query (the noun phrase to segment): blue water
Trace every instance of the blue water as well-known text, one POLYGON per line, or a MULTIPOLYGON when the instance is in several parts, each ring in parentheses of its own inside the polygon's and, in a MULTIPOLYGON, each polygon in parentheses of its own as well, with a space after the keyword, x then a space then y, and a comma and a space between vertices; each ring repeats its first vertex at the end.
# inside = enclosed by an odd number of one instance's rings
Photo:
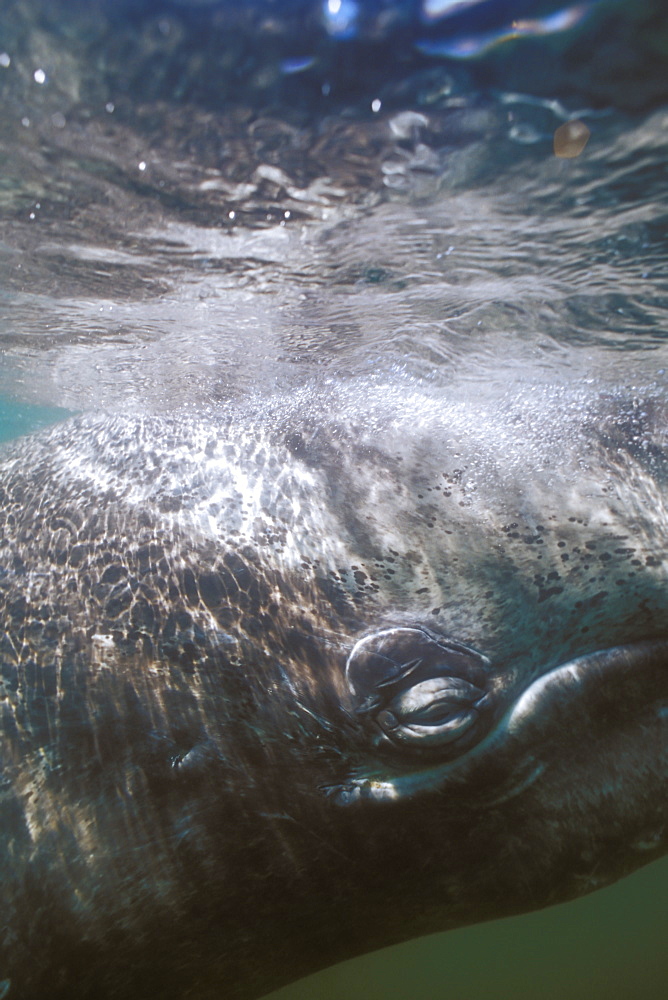
POLYGON ((23 403, 19 403, 0 397, 0 441, 7 441, 19 436, 35 431, 70 415, 68 411, 61 408, 23 403))

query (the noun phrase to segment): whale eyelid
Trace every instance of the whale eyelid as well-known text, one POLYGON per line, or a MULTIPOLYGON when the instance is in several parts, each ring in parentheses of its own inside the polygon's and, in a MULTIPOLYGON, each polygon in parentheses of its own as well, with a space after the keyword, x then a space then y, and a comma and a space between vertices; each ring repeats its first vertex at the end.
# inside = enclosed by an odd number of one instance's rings
POLYGON ((446 651, 451 652, 459 653, 465 656, 473 658, 477 660, 481 666, 487 668, 491 667, 491 660, 485 655, 469 646, 448 640, 447 646, 444 642, 439 643, 446 651))
MULTIPOLYGON (((404 664, 398 665, 388 657, 384 657, 389 662, 399 666, 400 673, 399 676, 403 679, 409 676, 419 668, 423 662, 424 657, 419 657, 409 661, 404 664)), ((377 688, 384 688, 396 684, 398 677, 396 675, 377 682, 377 688)))
POLYGON ((491 667, 491 659, 476 649, 449 637, 441 636, 421 625, 421 630, 446 653, 456 653, 471 657, 479 661, 482 666, 491 667))

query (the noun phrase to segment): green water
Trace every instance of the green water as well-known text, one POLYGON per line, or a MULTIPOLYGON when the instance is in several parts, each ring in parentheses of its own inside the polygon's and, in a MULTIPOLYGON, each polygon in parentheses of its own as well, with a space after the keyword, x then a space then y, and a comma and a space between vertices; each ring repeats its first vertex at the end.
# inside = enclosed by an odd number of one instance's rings
POLYGON ((668 980, 668 858, 642 870, 618 884, 577 901, 532 914, 420 939, 345 963, 272 994, 270 1000, 433 1000, 566 1000, 665 1000, 668 980))

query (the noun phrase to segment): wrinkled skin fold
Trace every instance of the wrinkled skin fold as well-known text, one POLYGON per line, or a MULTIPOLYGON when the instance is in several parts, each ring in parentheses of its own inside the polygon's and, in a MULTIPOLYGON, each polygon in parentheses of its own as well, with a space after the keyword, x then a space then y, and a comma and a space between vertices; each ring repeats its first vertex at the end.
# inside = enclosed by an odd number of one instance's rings
POLYGON ((420 934, 537 908, 592 891, 665 853, 668 683, 666 630, 664 405, 661 399, 627 401, 623 394, 545 393, 540 409, 515 389, 488 414, 480 402, 445 400, 408 384, 396 390, 350 386, 213 419, 85 416, 13 445, 3 456, 0 484, 0 612, 2 616, 2 837, 4 912, 0 973, 9 1000, 133 997, 252 998, 335 961, 420 934))

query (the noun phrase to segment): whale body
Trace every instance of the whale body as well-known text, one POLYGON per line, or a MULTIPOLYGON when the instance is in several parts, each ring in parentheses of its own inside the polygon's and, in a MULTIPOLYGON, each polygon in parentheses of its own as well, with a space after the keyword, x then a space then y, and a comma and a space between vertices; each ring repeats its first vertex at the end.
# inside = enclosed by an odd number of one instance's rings
POLYGON ((665 401, 659 390, 631 397, 623 390, 509 388, 495 396, 371 381, 299 391, 286 399, 205 415, 83 415, 10 445, 0 464, 0 553, 3 924, 0 953, 1 994, 13 1000, 132 997, 253 998, 329 964, 409 937, 541 907, 593 891, 665 853, 668 702, 665 401))

